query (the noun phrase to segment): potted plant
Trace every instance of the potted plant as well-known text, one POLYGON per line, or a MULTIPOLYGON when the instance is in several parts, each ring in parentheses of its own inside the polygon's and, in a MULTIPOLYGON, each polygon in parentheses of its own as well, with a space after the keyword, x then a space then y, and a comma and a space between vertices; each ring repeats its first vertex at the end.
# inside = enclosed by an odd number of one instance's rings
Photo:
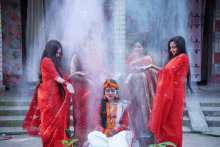
POLYGON ((72 134, 71 136, 71 131, 69 129, 65 129, 66 134, 68 138, 68 140, 62 140, 62 144, 66 147, 75 147, 77 146, 73 146, 73 143, 77 142, 79 139, 74 139, 74 135, 72 134))

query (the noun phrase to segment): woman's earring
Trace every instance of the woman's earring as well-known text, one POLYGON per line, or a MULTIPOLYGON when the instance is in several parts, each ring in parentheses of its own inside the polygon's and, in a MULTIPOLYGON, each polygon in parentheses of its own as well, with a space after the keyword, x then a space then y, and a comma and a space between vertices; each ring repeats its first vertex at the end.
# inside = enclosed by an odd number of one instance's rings
POLYGON ((105 96, 104 94, 103 99, 106 100, 106 95, 105 96))
POLYGON ((118 101, 119 97, 117 93, 115 97, 116 101, 118 101))

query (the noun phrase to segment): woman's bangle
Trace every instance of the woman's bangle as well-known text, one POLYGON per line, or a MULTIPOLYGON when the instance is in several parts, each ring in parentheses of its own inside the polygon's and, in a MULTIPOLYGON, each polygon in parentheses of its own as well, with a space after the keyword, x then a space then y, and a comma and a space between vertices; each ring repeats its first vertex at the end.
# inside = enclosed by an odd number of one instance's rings
POLYGON ((101 132, 104 134, 105 134, 106 129, 104 127, 101 132))

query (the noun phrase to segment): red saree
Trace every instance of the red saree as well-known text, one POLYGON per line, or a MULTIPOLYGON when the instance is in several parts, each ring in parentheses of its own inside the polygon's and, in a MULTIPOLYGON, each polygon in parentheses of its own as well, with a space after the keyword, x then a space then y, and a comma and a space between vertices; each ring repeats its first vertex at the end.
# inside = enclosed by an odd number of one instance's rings
MULTIPOLYGON (((149 124, 150 115, 155 95, 156 89, 157 79, 157 75, 155 75, 151 70, 148 70, 144 71, 137 71, 133 73, 130 74, 131 77, 126 87, 122 90, 125 91, 127 96, 130 100, 130 104, 128 108, 129 115, 131 120, 131 124, 134 132, 136 136, 138 136, 144 133, 149 133, 148 122, 149 124)), ((132 69, 136 67, 147 66, 154 63, 153 62, 152 60, 148 55, 148 59, 144 58, 132 66, 130 66, 130 64, 134 59, 135 61, 134 56, 129 56, 127 60, 127 71, 131 71, 132 69)), ((141 147, 147 146, 153 143, 154 140, 147 138, 139 138, 139 142, 141 147)))
MULTIPOLYGON (((102 86, 102 82, 98 79, 101 79, 99 77, 101 72, 96 71, 98 72, 93 72, 93 74, 89 76, 91 77, 85 77, 85 80, 81 82, 74 82, 74 88, 75 92, 72 96, 73 108, 73 119, 74 133, 75 137, 79 139, 77 142, 77 146, 80 147, 82 147, 84 143, 87 139, 88 134, 92 131, 93 131, 92 122, 92 118, 93 118, 91 114, 93 114, 94 109, 88 106, 91 106, 96 102, 99 97, 98 93, 100 93, 103 91, 102 86), (96 87, 90 87, 86 81, 87 78, 90 79, 96 79, 96 87)), ((105 75, 107 75, 106 72, 105 75)))
MULTIPOLYGON (((62 144, 62 140, 66 140, 68 139, 65 132, 65 128, 69 128, 70 122, 69 124, 70 108, 70 95, 64 86, 66 92, 65 99, 63 95, 62 101, 60 98, 58 87, 57 83, 55 79, 59 76, 51 59, 47 58, 43 58, 41 65, 41 70, 43 83, 38 87, 36 88, 32 102, 23 124, 23 129, 28 130, 28 134, 32 136, 41 136, 42 140, 43 147, 59 147, 63 146, 62 144)), ((67 75, 63 75, 63 79, 67 80, 67 75)))
POLYGON ((88 134, 88 113, 88 100, 87 100, 91 93, 90 89, 88 92, 87 87, 86 81, 82 81, 84 82, 74 82, 74 88, 75 92, 72 96, 73 108, 73 119, 74 133, 75 137, 79 139, 77 142, 77 146, 81 147, 86 140, 86 138, 88 134))
MULTIPOLYGON (((92 121, 93 109, 93 104, 96 103, 96 98, 100 96, 97 95, 103 91, 102 86, 103 82, 101 82, 100 77, 101 74, 105 75, 107 74, 102 71, 105 71, 104 60, 96 54, 90 55, 90 53, 86 59, 85 55, 80 61, 79 59, 79 55, 74 54, 74 61, 75 61, 73 66, 74 72, 78 71, 82 72, 83 71, 90 74, 85 76, 83 81, 76 81, 78 80, 73 81, 74 88, 75 92, 72 96, 73 110, 73 122, 75 139, 76 138, 80 139, 74 145, 78 144, 76 145, 79 147, 83 146, 84 142, 87 140, 87 136, 93 129, 92 125, 92 121), (95 83, 95 87, 88 84, 87 80, 89 80, 95 83)), ((91 45, 86 47, 89 51, 92 46, 91 45)))
POLYGON ((154 137, 160 142, 164 142, 167 141, 172 142, 178 147, 182 147, 182 134, 183 136, 182 128, 182 124, 184 112, 185 102, 185 86, 186 78, 188 71, 189 62, 188 58, 186 54, 182 54, 170 60, 168 64, 164 67, 163 67, 159 77, 156 93, 155 99, 153 105, 153 109, 151 114, 149 123, 150 131, 154 133, 154 137))

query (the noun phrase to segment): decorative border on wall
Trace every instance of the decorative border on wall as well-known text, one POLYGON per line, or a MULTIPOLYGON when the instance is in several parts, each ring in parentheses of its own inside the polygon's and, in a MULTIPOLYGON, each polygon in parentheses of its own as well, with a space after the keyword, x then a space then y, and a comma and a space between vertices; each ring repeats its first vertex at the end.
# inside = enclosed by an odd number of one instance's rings
POLYGON ((3 63, 3 84, 6 85, 10 84, 13 85, 21 84, 22 66, 22 41, 21 22, 20 1, 21 0, 2 0, 2 29, 2 46, 3 59, 2 57, 3 63))
POLYGON ((191 8, 189 14, 189 26, 191 34, 191 40, 190 38, 191 43, 193 46, 193 51, 188 54, 191 54, 191 65, 190 63, 192 74, 192 81, 201 81, 201 65, 202 57, 203 39, 203 30, 204 24, 205 8, 206 0, 190 0, 191 8))
POLYGON ((220 1, 220 0, 217 0, 216 9, 214 12, 214 17, 213 34, 213 41, 212 58, 212 83, 215 84, 220 84, 220 7, 218 5, 220 1))

